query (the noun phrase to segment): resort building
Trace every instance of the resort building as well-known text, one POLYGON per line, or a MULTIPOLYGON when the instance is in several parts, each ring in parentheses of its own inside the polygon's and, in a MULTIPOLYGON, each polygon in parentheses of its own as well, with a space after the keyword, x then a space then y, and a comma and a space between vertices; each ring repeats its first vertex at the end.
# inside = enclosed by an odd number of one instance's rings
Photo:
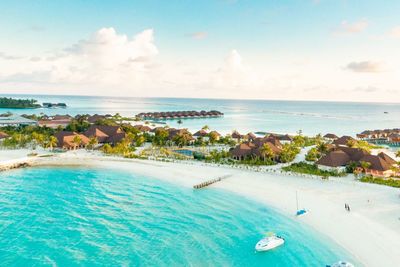
POLYGON ((9 115, 11 116, 0 116, 0 127, 13 126, 27 126, 31 125, 33 126, 38 125, 38 122, 34 120, 28 119, 21 116, 13 115, 9 115))
POLYGON ((218 140, 219 140, 221 136, 222 135, 218 132, 216 131, 212 131, 208 134, 211 136, 213 135, 217 141, 218 140))
POLYGON ((137 129, 141 132, 144 133, 148 133, 152 130, 149 126, 143 125, 136 125, 133 127, 137 129))
POLYGON ((334 140, 332 143, 333 144, 337 146, 348 146, 349 142, 354 141, 356 141, 353 137, 349 136, 343 136, 339 138, 334 140))
POLYGON ((346 166, 353 162, 361 166, 361 162, 365 162, 369 164, 369 167, 365 171, 366 174, 375 176, 386 177, 390 176, 394 174, 392 168, 396 163, 396 161, 383 152, 376 155, 372 155, 362 149, 340 146, 329 152, 324 156, 319 159, 316 163, 321 169, 335 169, 344 170, 346 166))
POLYGON ((291 143, 293 140, 293 138, 287 134, 286 135, 278 136, 279 141, 283 144, 287 143, 291 143))
POLYGON ((238 145, 230 151, 232 158, 238 160, 242 160, 250 158, 264 158, 263 151, 263 145, 267 145, 275 155, 277 159, 282 150, 281 149, 282 146, 279 140, 273 137, 268 137, 260 138, 258 137, 251 141, 244 142, 238 145))
POLYGON ((108 114, 106 115, 101 115, 95 114, 91 116, 89 115, 87 116, 87 120, 90 124, 94 124, 99 121, 102 120, 107 119, 112 117, 112 116, 108 114))
POLYGON ((243 139, 247 140, 248 141, 252 141, 256 139, 257 137, 254 133, 250 132, 244 136, 243 139))
POLYGON ((122 128, 118 126, 95 125, 91 125, 88 130, 83 133, 86 137, 90 138, 91 137, 96 137, 99 143, 104 143, 115 144, 121 141, 126 135, 122 128))
POLYGON ((72 117, 68 115, 55 115, 55 116, 44 118, 43 119, 38 121, 39 126, 43 126, 55 129, 59 127, 65 128, 72 120, 72 117))
POLYGON ((324 135, 323 138, 327 141, 332 142, 339 138, 337 135, 330 133, 328 133, 324 135))
POLYGON ((55 134, 56 139, 57 137, 58 143, 57 145, 59 148, 71 150, 69 149, 75 149, 84 147, 89 143, 89 139, 85 135, 74 132, 65 131, 61 131, 55 134), (75 138, 78 136, 80 138, 75 138), (79 140, 79 142, 75 141, 79 140))
POLYGON ((203 129, 200 130, 193 134, 193 137, 196 139, 202 138, 203 140, 208 141, 209 137, 207 131, 206 131, 203 129))
POLYGON ((243 140, 244 138, 244 136, 239 133, 239 132, 235 130, 235 131, 232 132, 231 137, 233 139, 235 139, 235 141, 239 142, 243 140))

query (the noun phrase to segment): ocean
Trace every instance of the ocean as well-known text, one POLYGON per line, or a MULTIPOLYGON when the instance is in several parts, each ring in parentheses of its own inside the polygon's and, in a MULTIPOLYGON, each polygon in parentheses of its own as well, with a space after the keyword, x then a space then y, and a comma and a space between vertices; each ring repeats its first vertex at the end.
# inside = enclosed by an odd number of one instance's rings
POLYGON ((342 259, 357 263, 340 247, 327 238, 295 219, 283 216, 273 209, 231 193, 219 189, 195 190, 158 180, 157 177, 147 177, 114 169, 81 167, 38 167, 26 169, 16 169, 0 173, 0 258, 2 266, 281 266, 324 266, 342 259), (266 253, 255 253, 254 248, 257 241, 270 231, 282 235, 286 240, 284 245, 266 253))
POLYGON ((353 135, 367 129, 400 128, 400 104, 382 103, 325 102, 309 101, 241 100, 215 99, 156 98, 137 98, 74 96, 15 95, 12 97, 33 98, 41 102, 64 102, 69 106, 65 109, 26 109, 22 110, 0 109, 1 114, 8 111, 20 114, 37 114, 41 113, 52 114, 111 114, 119 113, 126 116, 133 116, 141 112, 189 110, 219 110, 225 114, 222 118, 186 119, 179 126, 176 120, 167 120, 168 125, 175 127, 184 127, 195 132, 205 125, 209 125, 210 129, 226 133, 236 130, 242 133, 255 132, 269 132, 294 134, 300 130, 305 134, 310 135, 332 133, 339 135, 353 135))

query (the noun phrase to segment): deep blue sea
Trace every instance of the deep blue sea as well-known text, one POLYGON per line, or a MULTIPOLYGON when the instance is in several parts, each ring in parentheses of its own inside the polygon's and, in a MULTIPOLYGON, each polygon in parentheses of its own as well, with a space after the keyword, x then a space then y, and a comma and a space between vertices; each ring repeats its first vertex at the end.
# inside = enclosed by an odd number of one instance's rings
MULTIPOLYGON (((207 124, 212 129, 226 133, 236 129, 243 133, 260 131, 264 132, 295 133, 300 129, 306 134, 312 134, 333 132, 339 135, 347 134, 353 135, 367 129, 400 128, 400 104, 332 102, 291 101, 245 100, 201 99, 166 98, 128 98, 106 97, 72 96, 24 96, 18 95, 18 97, 26 97, 38 99, 40 103, 45 102, 65 102, 69 107, 65 109, 50 109, 18 110, 0 109, 1 113, 8 111, 20 114, 24 113, 69 114, 74 115, 82 113, 96 114, 117 113, 128 116, 133 116, 141 112, 188 110, 210 110, 214 109, 224 112, 225 116, 221 118, 205 119, 185 119, 180 127, 185 127, 195 131, 207 124)), ((176 121, 168 121, 169 125, 177 127, 176 121)))
POLYGON ((323 266, 341 259, 354 261, 343 249, 295 219, 284 217, 272 209, 230 193, 218 189, 194 190, 161 181, 155 178, 109 169, 54 167, 41 167, 0 172, 0 266, 323 266), (254 244, 268 231, 275 231, 286 238, 286 243, 281 247, 267 253, 254 253, 254 244))

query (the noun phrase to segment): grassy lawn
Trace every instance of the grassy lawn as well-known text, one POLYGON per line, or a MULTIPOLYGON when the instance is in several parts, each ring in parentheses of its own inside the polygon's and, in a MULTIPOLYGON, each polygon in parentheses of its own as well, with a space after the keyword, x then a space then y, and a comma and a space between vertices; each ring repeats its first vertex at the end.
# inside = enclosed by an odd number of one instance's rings
POLYGON ((330 177, 328 176, 338 177, 346 175, 346 173, 342 172, 334 171, 322 170, 317 167, 317 165, 313 164, 309 164, 305 162, 300 162, 298 163, 294 163, 288 166, 282 168, 282 170, 289 172, 293 172, 305 174, 316 175, 325 178, 330 177))
POLYGON ((380 178, 376 178, 368 176, 367 176, 360 178, 360 181, 368 183, 372 183, 377 184, 389 186, 393 187, 400 188, 400 179, 391 179, 393 178, 388 179, 380 178))

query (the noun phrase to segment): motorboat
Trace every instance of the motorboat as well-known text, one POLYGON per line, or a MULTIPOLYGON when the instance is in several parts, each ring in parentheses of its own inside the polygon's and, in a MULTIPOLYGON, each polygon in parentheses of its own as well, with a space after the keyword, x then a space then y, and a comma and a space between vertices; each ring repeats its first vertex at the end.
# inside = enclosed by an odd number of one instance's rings
POLYGON ((258 242, 255 247, 255 250, 259 252, 267 251, 275 248, 284 244, 285 240, 281 237, 274 234, 271 235, 266 237, 265 237, 258 242))
POLYGON ((331 265, 327 265, 327 267, 353 267, 355 266, 351 263, 344 261, 339 261, 331 265))

